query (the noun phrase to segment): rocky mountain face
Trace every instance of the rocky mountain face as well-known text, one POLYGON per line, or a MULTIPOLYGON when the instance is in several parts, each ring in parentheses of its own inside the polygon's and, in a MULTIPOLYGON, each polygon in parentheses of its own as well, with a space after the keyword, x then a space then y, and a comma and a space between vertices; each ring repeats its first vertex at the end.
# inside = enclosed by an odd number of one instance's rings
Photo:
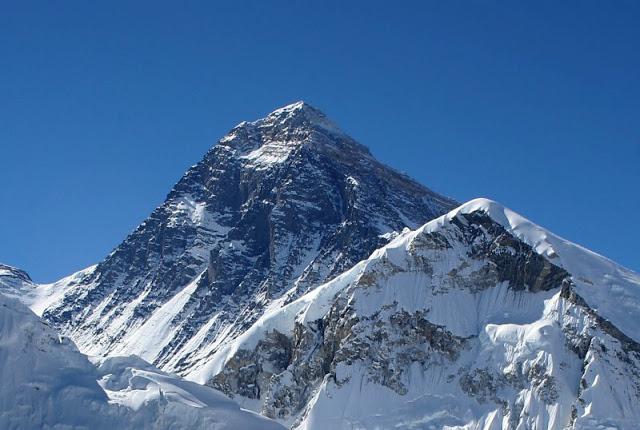
POLYGON ((353 266, 406 227, 414 228, 452 209, 456 204, 376 161, 366 149, 344 133, 316 109, 301 102, 278 110, 255 122, 242 122, 216 144, 172 189, 165 202, 101 263, 74 278, 75 287, 59 287, 69 293, 45 310, 43 317, 75 340, 83 352, 95 355, 137 354, 164 369, 185 374, 205 364, 221 344, 242 334, 269 306, 281 306, 353 266))
POLYGON ((348 271, 284 307, 266 315, 231 344, 217 352, 206 369, 190 376, 224 391, 237 400, 296 429, 408 428, 513 429, 635 429, 640 418, 640 318, 640 277, 596 255, 555 236, 493 202, 477 199, 414 231, 406 232, 348 271))

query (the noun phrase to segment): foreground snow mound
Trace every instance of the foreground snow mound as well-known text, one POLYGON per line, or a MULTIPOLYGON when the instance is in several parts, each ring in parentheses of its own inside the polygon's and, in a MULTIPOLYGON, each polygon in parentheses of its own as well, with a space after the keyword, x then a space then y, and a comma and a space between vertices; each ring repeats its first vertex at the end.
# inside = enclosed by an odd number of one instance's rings
POLYGON ((250 412, 241 410, 238 405, 216 391, 161 372, 142 360, 134 357, 117 358, 101 363, 98 369, 67 339, 62 337, 18 301, 0 294, 0 429, 39 429, 44 428, 67 429, 136 429, 143 428, 166 429, 281 429, 278 424, 250 412))
POLYGON ((0 294, 0 371, 1 375, 0 404, 0 429, 31 429, 61 425, 71 427, 75 426, 89 428, 100 418, 103 426, 118 425, 123 422, 117 410, 111 411, 106 394, 98 385, 94 368, 84 355, 80 354, 70 341, 60 336, 22 304, 0 294))
POLYGON ((638 311, 640 284, 638 276, 608 260, 556 236, 494 202, 478 198, 416 230, 407 231, 350 270, 283 307, 273 307, 238 339, 221 346, 208 363, 189 374, 187 378, 222 389, 241 403, 296 429, 406 428, 491 429, 635 429, 640 421, 640 320, 638 311))
POLYGON ((98 359, 97 370, 100 377, 99 383, 109 397, 111 403, 123 406, 133 411, 132 420, 140 427, 153 421, 154 428, 217 429, 274 429, 283 429, 280 425, 255 413, 243 410, 233 401, 221 393, 208 387, 184 380, 176 376, 161 371, 154 366, 135 356, 98 359), (145 410, 162 411, 157 419, 150 421, 145 418, 145 410))

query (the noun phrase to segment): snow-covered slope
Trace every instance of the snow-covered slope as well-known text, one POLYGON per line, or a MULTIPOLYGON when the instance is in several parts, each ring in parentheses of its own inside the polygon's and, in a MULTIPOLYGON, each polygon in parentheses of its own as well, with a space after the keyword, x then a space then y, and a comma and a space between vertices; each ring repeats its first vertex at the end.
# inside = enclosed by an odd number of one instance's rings
POLYGON ((238 405, 215 390, 164 373, 136 357, 114 358, 105 361, 96 368, 75 346, 69 339, 61 337, 20 302, 0 294, 0 428, 5 429, 140 429, 144 428, 165 429, 277 429, 281 426, 256 414, 240 409, 238 405))
POLYGON ((187 378, 217 387, 252 408, 298 429, 408 428, 521 429, 609 428, 634 429, 640 421, 640 312, 640 277, 608 260, 556 236, 494 202, 478 198, 416 230, 407 231, 350 270, 283 307, 271 310, 238 338, 220 347, 208 363, 191 372, 187 378))
POLYGON ((275 111, 259 121, 240 123, 176 184, 164 203, 103 261, 93 268, 56 283, 56 289, 65 295, 45 303, 44 318, 74 339, 81 351, 93 355, 121 355, 136 354, 166 370, 184 374, 207 361, 221 342, 238 336, 275 302, 288 302, 347 269, 370 254, 405 226, 414 228, 452 209, 456 203, 435 193, 376 161, 367 149, 345 134, 322 113, 305 103, 300 102, 275 111))

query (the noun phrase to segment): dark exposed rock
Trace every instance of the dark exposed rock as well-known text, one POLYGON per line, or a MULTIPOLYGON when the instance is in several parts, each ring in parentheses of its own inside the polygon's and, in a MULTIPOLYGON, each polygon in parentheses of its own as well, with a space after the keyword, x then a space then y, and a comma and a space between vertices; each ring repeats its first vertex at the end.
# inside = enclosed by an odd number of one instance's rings
POLYGON ((292 346, 290 339, 274 330, 258 343, 254 351, 241 350, 227 363, 223 372, 215 376, 209 384, 232 397, 238 395, 253 399, 259 399, 262 391, 267 385, 272 376, 285 370, 291 361, 292 346))
POLYGON ((563 269, 553 264, 536 252, 527 244, 515 237, 483 212, 477 211, 467 214, 459 214, 451 220, 460 229, 471 249, 470 256, 480 258, 486 258, 493 263, 490 270, 495 270, 499 282, 508 281, 511 288, 517 291, 524 290, 532 292, 547 291, 561 286, 564 280, 570 278, 569 274, 563 269))
POLYGON ((463 392, 476 399, 478 402, 483 403, 490 401, 501 403, 501 400, 498 396, 498 390, 504 385, 504 381, 501 375, 496 375, 486 369, 474 369, 471 371, 464 371, 459 380, 459 384, 463 392))
POLYGON ((568 282, 563 284, 561 292, 561 297, 581 308, 593 321, 594 325, 598 327, 606 333, 618 340, 621 344, 623 349, 626 353, 633 354, 638 358, 640 358, 640 344, 626 335, 614 325, 611 322, 597 314, 586 302, 582 297, 575 292, 572 283, 568 282))

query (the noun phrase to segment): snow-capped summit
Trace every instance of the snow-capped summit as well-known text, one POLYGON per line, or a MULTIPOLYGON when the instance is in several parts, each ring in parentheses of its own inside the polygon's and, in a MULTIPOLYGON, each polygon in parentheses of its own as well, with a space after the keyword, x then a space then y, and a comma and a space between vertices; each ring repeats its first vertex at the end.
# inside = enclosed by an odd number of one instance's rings
POLYGON ((206 362, 224 340, 236 337, 269 307, 286 303, 353 266, 406 227, 414 228, 450 210, 457 204, 373 159, 367 149, 339 130, 324 114, 306 103, 299 102, 277 110, 262 119, 237 125, 173 186, 165 202, 95 268, 73 278, 77 285, 60 289, 68 292, 45 310, 42 316, 75 340, 82 351, 91 354, 139 355, 165 369, 185 374, 196 365, 206 362))
POLYGON ((46 308, 53 305, 62 299, 67 291, 76 286, 77 282, 90 274, 96 267, 92 266, 51 284, 38 284, 34 283, 26 271, 0 263, 0 293, 8 297, 20 300, 24 304, 28 306, 33 312, 40 316, 46 308))
POLYGON ((296 156, 303 146, 307 150, 320 152, 327 156, 339 159, 344 163, 362 163, 367 160, 377 164, 366 147, 360 144, 346 134, 321 111, 305 102, 300 101, 276 110, 269 114, 264 118, 251 122, 244 121, 238 125, 226 136, 220 141, 219 145, 226 146, 231 150, 237 151, 237 155, 258 170, 269 168, 273 164, 278 164, 286 162, 290 156, 296 156))
POLYGON ((10 297, 19 297, 27 294, 29 290, 35 287, 28 273, 23 270, 7 265, 0 263, 0 292, 10 297))
POLYGON ((320 127, 328 131, 336 133, 343 134, 339 127, 322 112, 308 103, 302 100, 275 110, 266 117, 262 122, 269 123, 278 123, 283 124, 289 122, 307 123, 313 126, 320 127))
MULTIPOLYGON (((496 202, 485 198, 479 198, 467 202, 442 218, 450 218, 459 213, 466 214, 478 211, 485 213, 517 238, 532 247, 535 252, 543 256, 555 265, 573 274, 573 282, 583 298, 587 301, 588 305, 598 311, 599 315, 610 321, 635 341, 640 342, 640 275, 592 251, 563 239, 496 202)), ((438 221, 434 220, 429 226, 438 221)))

